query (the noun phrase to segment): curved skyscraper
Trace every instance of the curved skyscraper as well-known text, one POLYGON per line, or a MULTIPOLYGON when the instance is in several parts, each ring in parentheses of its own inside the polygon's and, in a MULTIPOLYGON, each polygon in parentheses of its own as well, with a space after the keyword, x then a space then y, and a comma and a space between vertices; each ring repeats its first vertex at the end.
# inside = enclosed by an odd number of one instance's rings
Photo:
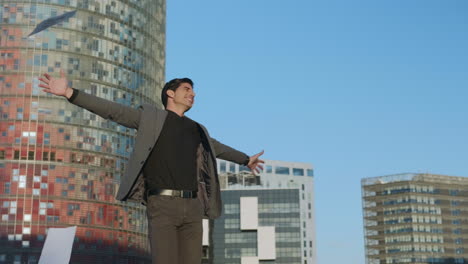
POLYGON ((0 4, 0 248, 0 263, 37 263, 46 237, 47 227, 78 226, 70 263, 149 263, 145 208, 137 204, 117 202, 114 198, 127 160, 132 150, 135 131, 104 120, 92 113, 74 106, 61 97, 53 96, 40 91, 38 78, 43 72, 57 76, 61 68, 65 71, 71 81, 72 87, 103 98, 134 107, 143 103, 160 104, 159 96, 164 80, 165 50, 165 0, 44 0, 12 1, 2 0, 0 4), (28 36, 40 22, 75 10, 75 14, 69 18, 32 36, 28 36))

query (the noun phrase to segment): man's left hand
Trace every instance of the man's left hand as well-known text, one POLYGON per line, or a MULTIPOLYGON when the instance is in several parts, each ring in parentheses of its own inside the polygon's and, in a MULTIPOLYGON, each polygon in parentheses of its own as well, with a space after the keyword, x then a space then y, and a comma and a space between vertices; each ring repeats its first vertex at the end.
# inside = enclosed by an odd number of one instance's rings
POLYGON ((248 162, 247 167, 249 167, 253 174, 256 175, 262 170, 263 170, 263 165, 264 161, 258 158, 265 153, 264 152, 263 149, 261 152, 250 157, 249 164, 248 162))

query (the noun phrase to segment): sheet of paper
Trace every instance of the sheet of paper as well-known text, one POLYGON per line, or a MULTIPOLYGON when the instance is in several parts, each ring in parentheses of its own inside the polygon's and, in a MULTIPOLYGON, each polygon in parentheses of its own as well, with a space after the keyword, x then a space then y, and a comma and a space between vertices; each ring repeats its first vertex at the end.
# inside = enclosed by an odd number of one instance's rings
POLYGON ((61 14, 63 15, 61 15, 49 18, 39 23, 33 31, 28 36, 28 37, 35 34, 40 32, 65 20, 75 15, 76 14, 76 10, 61 14))
POLYGON ((39 260, 39 264, 68 264, 70 260, 73 243, 77 226, 65 228, 49 228, 44 246, 42 250, 41 256, 39 260))

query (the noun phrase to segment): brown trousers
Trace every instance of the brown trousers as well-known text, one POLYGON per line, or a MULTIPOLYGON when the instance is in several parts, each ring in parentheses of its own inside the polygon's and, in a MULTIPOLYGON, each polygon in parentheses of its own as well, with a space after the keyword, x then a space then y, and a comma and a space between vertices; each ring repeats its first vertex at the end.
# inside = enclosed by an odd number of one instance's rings
POLYGON ((157 195, 150 195, 147 201, 148 235, 151 248, 152 264, 200 264, 202 255, 202 221, 203 209, 201 203, 198 198, 185 198, 157 195))

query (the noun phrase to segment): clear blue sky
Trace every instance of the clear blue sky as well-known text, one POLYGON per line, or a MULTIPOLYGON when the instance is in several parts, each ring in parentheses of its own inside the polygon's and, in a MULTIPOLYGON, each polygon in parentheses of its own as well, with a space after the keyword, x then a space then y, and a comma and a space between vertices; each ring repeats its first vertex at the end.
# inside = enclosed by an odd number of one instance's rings
POLYGON ((265 149, 265 159, 313 163, 315 170, 315 186, 318 260, 320 264, 348 263, 364 264, 360 178, 407 172, 425 172, 468 177, 468 2, 419 0, 326 1, 300 0, 175 1, 167 0, 167 79, 186 76, 195 80, 196 104, 187 115, 207 126, 212 136, 249 154, 265 149))

